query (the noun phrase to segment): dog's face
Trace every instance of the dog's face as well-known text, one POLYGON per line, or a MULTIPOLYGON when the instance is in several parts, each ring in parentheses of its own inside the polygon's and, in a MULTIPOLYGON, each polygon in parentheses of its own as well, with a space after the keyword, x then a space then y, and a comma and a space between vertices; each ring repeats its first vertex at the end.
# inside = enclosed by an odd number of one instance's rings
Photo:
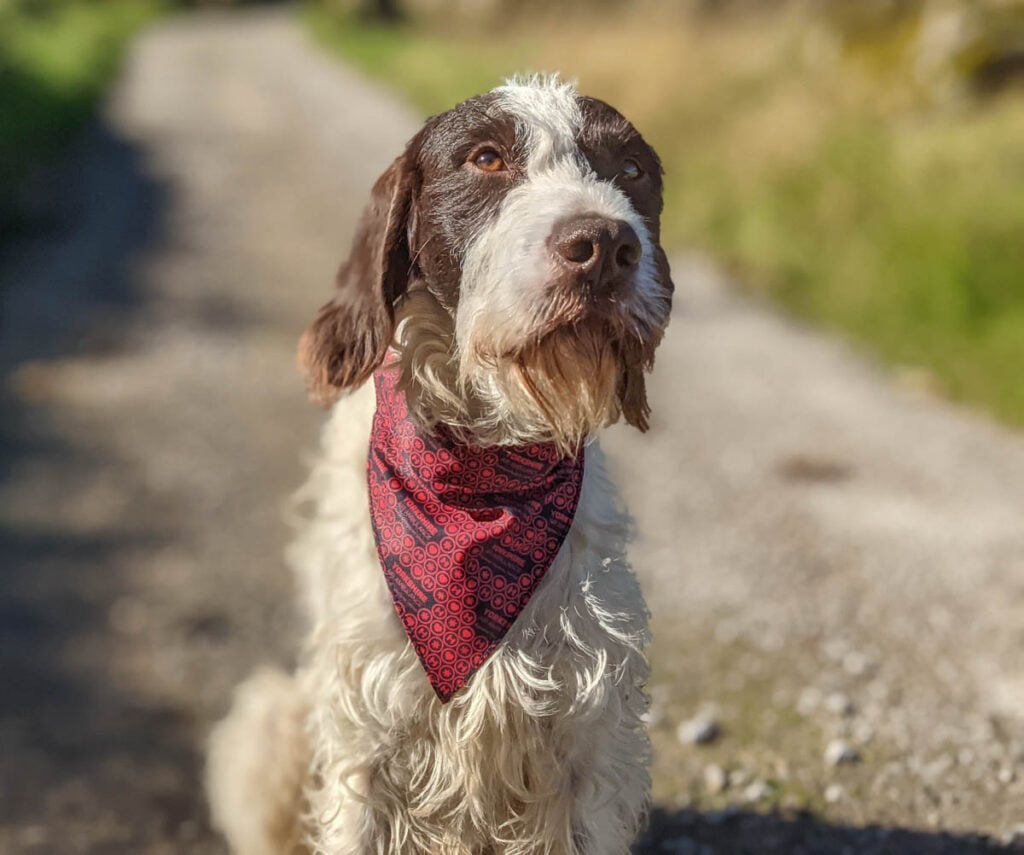
POLYGON ((481 443, 553 440, 568 449, 619 416, 645 430, 648 412, 642 373, 649 369, 669 317, 673 287, 665 254, 659 245, 662 184, 660 160, 633 127, 614 109, 550 78, 508 84, 429 120, 375 185, 351 254, 339 273, 337 295, 321 311, 299 347, 313 394, 325 401, 364 381, 382 361, 396 336, 412 410, 429 426, 443 421, 481 443))

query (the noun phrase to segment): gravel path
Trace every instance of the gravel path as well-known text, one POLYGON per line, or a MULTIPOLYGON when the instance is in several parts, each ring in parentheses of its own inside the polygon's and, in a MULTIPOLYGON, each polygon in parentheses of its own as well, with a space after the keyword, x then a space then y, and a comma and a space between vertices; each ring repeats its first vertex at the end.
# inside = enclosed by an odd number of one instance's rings
MULTIPOLYGON (((370 184, 419 123, 393 97, 313 50, 286 13, 261 11, 166 20, 139 40, 107 109, 61 178, 70 191, 47 236, 8 250, 1 264, 0 423, 0 663, 0 851, 7 853, 209 853, 223 851, 207 825, 198 781, 203 733, 226 706, 231 686, 259 662, 287 662, 296 645, 290 581, 282 566, 284 500, 300 480, 320 415, 307 405, 292 361, 296 336, 326 293, 370 184)), ((681 300, 652 385, 655 427, 647 437, 615 429, 608 441, 640 528, 636 555, 654 612, 656 791, 658 806, 644 853, 962 853, 1010 850, 1024 810, 1024 441, 981 420, 901 390, 845 349, 738 298, 701 259, 680 256, 675 265, 681 300)))

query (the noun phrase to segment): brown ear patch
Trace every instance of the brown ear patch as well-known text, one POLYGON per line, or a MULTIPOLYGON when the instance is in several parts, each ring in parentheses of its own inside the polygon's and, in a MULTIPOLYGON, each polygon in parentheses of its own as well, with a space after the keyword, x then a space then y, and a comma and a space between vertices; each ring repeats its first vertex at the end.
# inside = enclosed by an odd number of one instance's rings
POLYGON ((649 428, 649 419, 651 411, 646 394, 646 383, 644 375, 653 366, 654 346, 648 346, 635 338, 619 343, 619 359, 620 369, 617 392, 623 420, 645 433, 649 428))
POLYGON ((363 383, 383 361, 394 334, 394 304, 406 291, 412 266, 407 233, 417 184, 416 154, 419 142, 415 139, 376 182, 359 224, 350 254, 337 275, 337 292, 333 300, 321 307, 311 326, 301 337, 298 349, 298 362, 305 375, 311 398, 324 405, 330 405, 344 392, 363 383))
POLYGON ((321 308, 312 324, 301 336, 298 349, 298 362, 305 375, 308 390, 312 400, 324 406, 332 405, 344 390, 355 388, 366 380, 380 363, 391 341, 394 326, 387 314, 370 307, 368 312, 333 300, 321 308))
POLYGON ((662 325, 648 334, 644 339, 628 337, 618 342, 618 355, 620 370, 617 393, 623 419, 643 432, 648 431, 651 411, 647 398, 645 374, 653 369, 655 352, 661 341, 668 319, 674 287, 667 255, 660 246, 655 246, 655 259, 658 281, 666 299, 666 316, 662 325))

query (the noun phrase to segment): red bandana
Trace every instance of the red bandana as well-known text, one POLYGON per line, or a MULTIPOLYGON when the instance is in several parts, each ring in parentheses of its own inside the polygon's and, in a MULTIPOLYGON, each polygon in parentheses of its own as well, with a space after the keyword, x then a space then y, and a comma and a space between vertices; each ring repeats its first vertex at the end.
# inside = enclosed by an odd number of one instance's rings
POLYGON ((583 454, 564 458, 552 444, 482 448, 462 444, 441 427, 434 436, 426 433, 409 417, 405 395, 397 389, 398 372, 391 365, 375 372, 377 408, 372 427, 368 466, 370 508, 380 561, 399 617, 438 697, 446 703, 488 658, 521 613, 553 561, 568 532, 577 507, 583 475, 583 454))

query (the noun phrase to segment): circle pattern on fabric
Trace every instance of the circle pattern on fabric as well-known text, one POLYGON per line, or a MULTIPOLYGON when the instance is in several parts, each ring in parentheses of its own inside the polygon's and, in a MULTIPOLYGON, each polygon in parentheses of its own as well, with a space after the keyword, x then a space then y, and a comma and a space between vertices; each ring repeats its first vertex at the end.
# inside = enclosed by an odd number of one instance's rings
POLYGON ((441 427, 435 436, 423 432, 409 415, 404 394, 397 388, 398 373, 391 362, 374 373, 377 405, 371 432, 368 466, 370 512, 381 565, 397 613, 438 697, 446 703, 490 656, 521 613, 558 553, 573 521, 582 484, 584 455, 564 456, 549 442, 524 446, 480 448, 460 443, 441 427))

